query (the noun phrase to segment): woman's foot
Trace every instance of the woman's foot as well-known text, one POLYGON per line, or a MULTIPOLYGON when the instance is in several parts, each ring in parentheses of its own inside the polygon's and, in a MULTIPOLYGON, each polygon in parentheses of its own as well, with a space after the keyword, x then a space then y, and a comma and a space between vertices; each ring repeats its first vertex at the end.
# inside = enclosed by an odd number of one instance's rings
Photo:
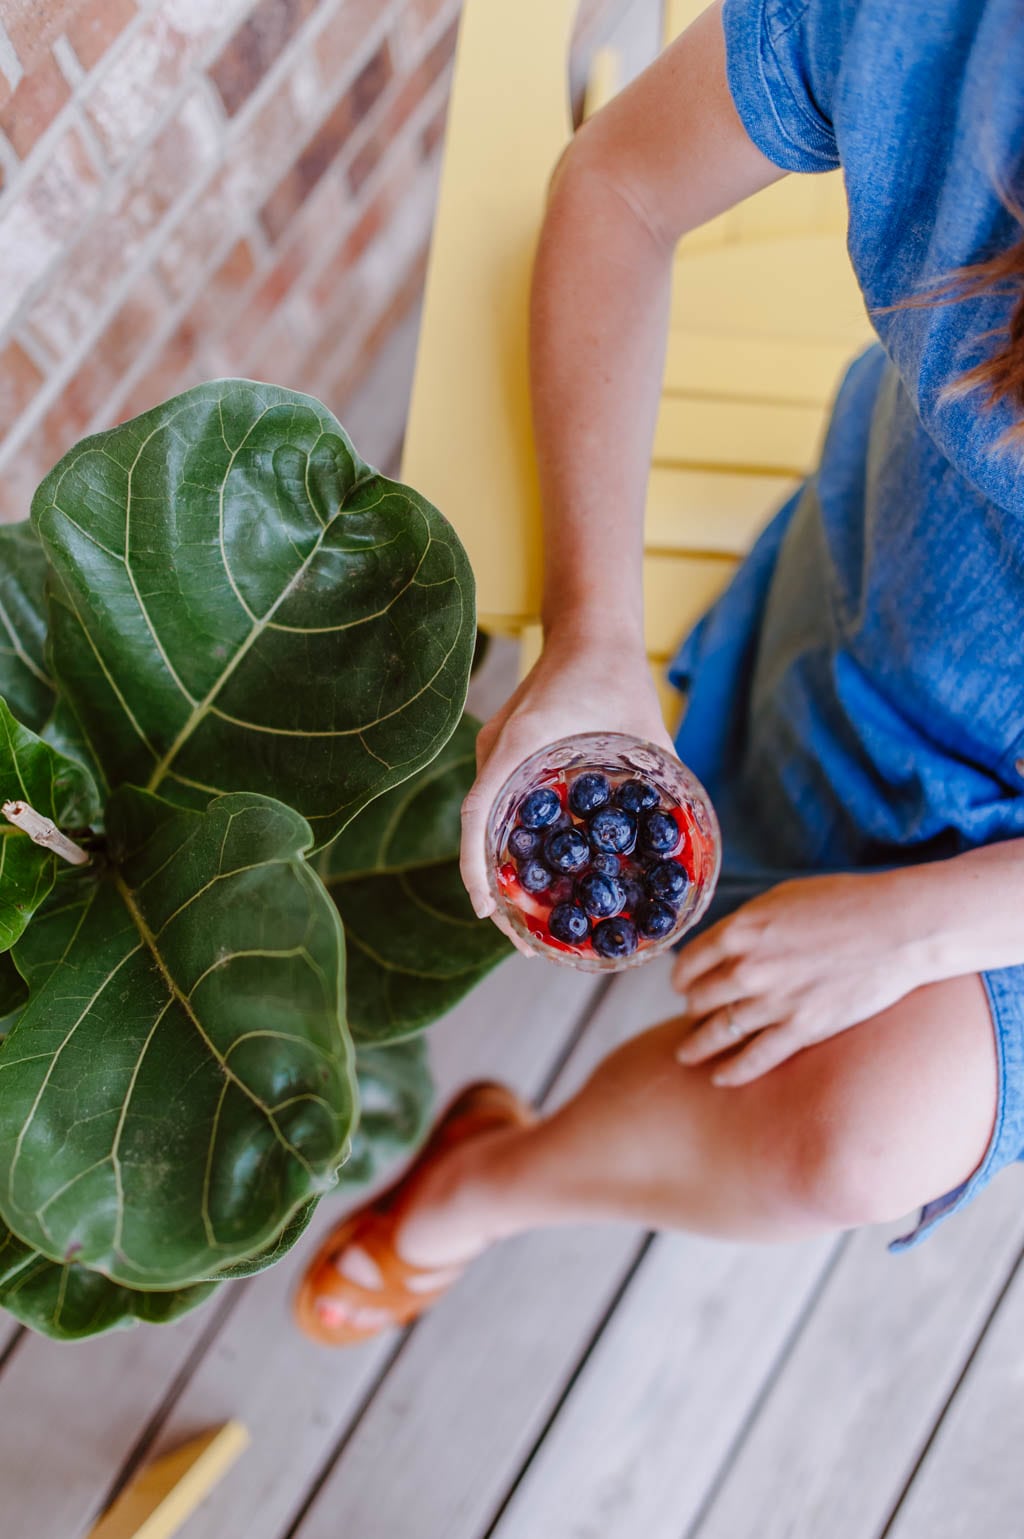
POLYGON ((509 1229, 505 1203, 495 1204, 495 1191, 504 1194, 508 1182, 495 1163, 502 1154, 536 1120, 531 1108, 506 1086, 483 1081, 467 1087, 446 1110, 405 1175, 384 1192, 355 1210, 328 1236, 304 1276, 295 1303, 298 1322, 307 1334, 326 1344, 343 1345, 367 1340, 384 1328, 410 1322, 439 1299, 473 1259, 509 1229))

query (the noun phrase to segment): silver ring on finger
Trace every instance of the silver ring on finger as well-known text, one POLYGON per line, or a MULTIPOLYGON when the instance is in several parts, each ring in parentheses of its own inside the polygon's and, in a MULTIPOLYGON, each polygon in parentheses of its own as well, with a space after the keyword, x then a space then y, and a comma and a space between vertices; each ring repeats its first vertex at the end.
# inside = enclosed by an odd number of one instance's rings
POLYGON ((729 1035, 733 1040, 738 1040, 743 1034, 743 1030, 742 1026, 736 1019, 733 1005, 729 1004, 726 1008, 726 1028, 729 1035))

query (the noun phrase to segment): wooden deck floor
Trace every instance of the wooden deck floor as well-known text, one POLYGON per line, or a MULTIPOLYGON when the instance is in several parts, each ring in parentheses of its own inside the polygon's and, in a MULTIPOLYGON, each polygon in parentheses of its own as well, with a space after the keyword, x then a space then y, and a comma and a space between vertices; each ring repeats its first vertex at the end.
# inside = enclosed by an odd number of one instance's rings
MULTIPOLYGON (((306 1344, 288 1322, 287 1299, 309 1245, 268 1275, 233 1286, 185 1322, 64 1348, 0 1326, 0 1534, 5 1539, 77 1539, 141 1462, 234 1415, 250 1427, 253 1446, 182 1532, 183 1539, 740 1539, 963 1539, 1020 1533, 1024 1359, 1024 1171, 1015 1168, 921 1249, 894 1260, 878 1230, 794 1247, 753 1248, 609 1225, 534 1233, 491 1251, 437 1310, 411 1330, 354 1352, 332 1353, 306 1344)), ((514 957, 433 1032, 440 1095, 480 1073, 504 1078, 541 1103, 558 1104, 612 1046, 673 1010, 666 969, 658 963, 608 984, 514 957)), ((495 658, 481 682, 491 698, 509 661, 495 658)))

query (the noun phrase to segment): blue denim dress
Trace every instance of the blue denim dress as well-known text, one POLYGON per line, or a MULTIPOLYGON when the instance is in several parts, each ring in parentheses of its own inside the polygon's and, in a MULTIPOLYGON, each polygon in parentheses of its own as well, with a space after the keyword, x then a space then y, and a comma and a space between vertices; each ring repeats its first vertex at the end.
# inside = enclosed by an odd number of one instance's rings
MULTIPOLYGON (((716 916, 790 875, 923 862, 1024 833, 1024 454, 997 443, 1016 417, 1007 404, 986 413, 977 396, 943 400, 942 387, 993 348, 991 332, 1005 332, 1016 297, 1006 292, 963 303, 876 314, 955 269, 1007 249, 1024 234, 1001 201, 996 184, 1024 193, 1024 7, 1019 0, 724 0, 728 77, 734 102, 752 140, 775 164, 797 173, 843 168, 850 212, 849 251, 880 341, 853 362, 840 386, 818 469, 776 514, 726 592, 686 640, 669 673, 689 698, 676 749, 706 784, 720 812, 726 851, 716 916)), ((906 1247, 963 1204, 1004 1164, 1024 1156, 1024 966, 984 975, 998 1046, 1000 1085, 996 1129, 982 1166, 964 1186, 929 1203, 906 1247)))

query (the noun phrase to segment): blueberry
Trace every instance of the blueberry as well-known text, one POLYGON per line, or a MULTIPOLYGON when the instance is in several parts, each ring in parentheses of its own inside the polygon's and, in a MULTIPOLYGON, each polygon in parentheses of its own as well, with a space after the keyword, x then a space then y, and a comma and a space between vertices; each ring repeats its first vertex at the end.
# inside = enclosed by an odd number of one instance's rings
POLYGON ((680 843, 680 831, 674 818, 668 813, 658 810, 644 812, 639 819, 639 841, 641 848, 650 853, 664 855, 674 853, 680 843))
POLYGON ((589 835, 592 848, 598 853, 629 853, 634 847, 637 835, 636 820, 626 812, 613 808, 605 808, 595 813, 589 820, 589 835))
POLYGON ((541 835, 539 831, 523 827, 515 827, 508 837, 508 852, 516 861, 525 861, 536 855, 540 848, 541 842, 541 835))
POLYGON ((545 858, 550 866, 561 872, 572 873, 582 870, 590 861, 590 850, 586 839, 580 830, 574 827, 558 829, 548 835, 545 841, 545 858))
POLYGON ((552 910, 549 919, 549 931, 555 939, 567 944, 578 944, 586 938, 590 930, 590 923, 584 911, 576 904, 569 902, 557 904, 552 910))
POLYGON ((519 807, 519 821, 526 829, 543 829, 553 824, 561 811, 561 802, 556 793, 550 788, 542 787, 528 793, 519 807))
POLYGON ((645 900, 644 890, 639 880, 633 877, 626 877, 621 880, 624 893, 624 908, 627 912, 634 913, 645 900))
POLYGON ((621 867, 620 859, 616 854, 598 852, 591 857, 591 869, 607 877, 618 877, 621 867))
POLYGON ((639 779, 631 779, 619 784, 615 794, 615 802, 622 809, 635 815, 641 812, 658 806, 660 798, 657 790, 647 782, 639 779))
POLYGON ((552 873, 541 861, 534 859, 528 859, 518 869, 518 877, 521 885, 527 892, 538 893, 545 891, 550 885, 552 881, 552 873))
POLYGON ((678 905, 689 886, 689 876, 679 864, 670 860, 665 860, 652 865, 645 874, 644 884, 648 893, 652 898, 671 905, 678 905))
POLYGON ((666 903, 653 899, 641 904, 636 916, 636 921, 640 934, 650 939, 661 939, 673 930, 677 921, 677 916, 673 908, 666 903))
POLYGON ((580 775, 574 780, 569 793, 569 806, 578 816, 585 816, 605 806, 610 801, 611 789, 607 776, 599 772, 587 772, 580 775))
POLYGON ((591 871, 580 878, 577 884, 578 900, 587 914, 595 918, 605 918, 619 914, 624 906, 625 894, 622 886, 616 879, 591 871))
POLYGON ((629 956, 636 951, 638 943, 637 931, 633 923, 627 918, 620 916, 603 920, 595 926, 592 935, 593 950, 600 956, 610 959, 619 959, 629 956))

